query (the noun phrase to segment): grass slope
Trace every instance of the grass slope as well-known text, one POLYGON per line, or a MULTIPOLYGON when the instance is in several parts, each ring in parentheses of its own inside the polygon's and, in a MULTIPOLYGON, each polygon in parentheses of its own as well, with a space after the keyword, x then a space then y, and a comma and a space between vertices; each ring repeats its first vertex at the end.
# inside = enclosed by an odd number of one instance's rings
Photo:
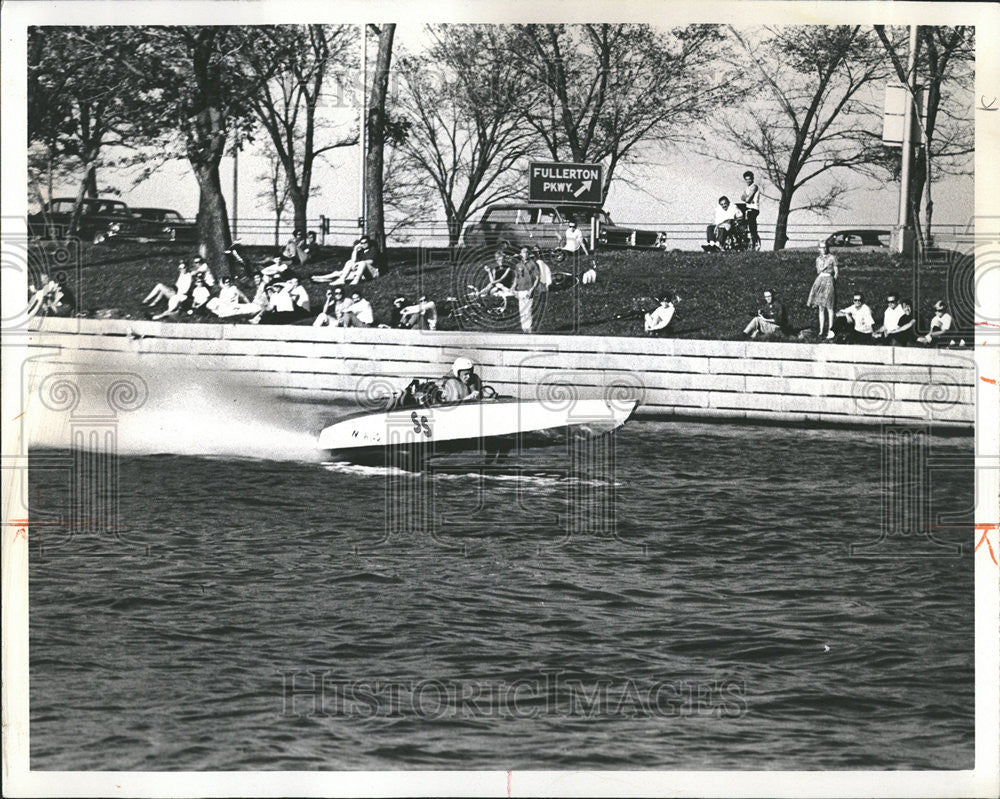
MULTIPOLYGON (((815 275, 815 251, 814 250, 722 254, 679 251, 604 251, 598 257, 598 283, 549 293, 537 327, 539 333, 627 336, 643 335, 641 317, 614 318, 633 309, 651 310, 657 297, 671 290, 681 296, 671 335, 681 338, 736 339, 761 302, 761 292, 768 287, 786 304, 792 327, 816 329, 816 312, 804 305, 815 275)), ((82 244, 67 257, 65 243, 32 243, 29 256, 33 268, 67 272, 77 291, 80 310, 92 314, 100 309, 114 309, 118 317, 147 318, 141 299, 158 282, 173 284, 178 260, 193 255, 189 247, 165 244, 113 243, 98 245, 82 244)), ((963 262, 926 264, 915 270, 911 263, 877 253, 839 254, 838 307, 849 305, 851 292, 862 290, 879 321, 888 291, 916 300, 920 323, 925 326, 937 298, 972 297, 972 272, 963 262)), ((411 301, 422 293, 437 301, 465 295, 465 287, 476 280, 489 253, 463 253, 453 263, 445 252, 396 249, 389 252, 389 267, 380 278, 362 283, 358 288, 373 304, 377 322, 387 320, 394 296, 404 295, 411 301)), ((464 323, 443 316, 439 329, 478 329, 519 330, 515 300, 501 319, 479 314, 474 321, 464 323)), ((304 277, 333 270, 349 258, 348 248, 327 248, 320 262, 298 271, 304 277)), ((325 287, 305 280, 315 311, 321 309, 325 287)), ((953 312, 964 329, 973 321, 963 319, 962 303, 952 301, 953 312)), ((262 261, 273 248, 250 248, 250 255, 262 261)), ((553 266, 553 272, 569 268, 553 266)))

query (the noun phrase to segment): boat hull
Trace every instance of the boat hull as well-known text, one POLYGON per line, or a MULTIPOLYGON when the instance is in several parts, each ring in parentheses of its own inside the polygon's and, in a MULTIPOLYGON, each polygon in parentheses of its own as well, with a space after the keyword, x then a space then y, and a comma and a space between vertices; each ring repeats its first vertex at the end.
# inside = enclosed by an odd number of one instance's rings
POLYGON ((355 414, 323 429, 317 445, 334 459, 366 464, 387 464, 416 469, 429 458, 463 452, 478 452, 489 459, 512 451, 556 445, 571 439, 591 438, 612 432, 628 420, 638 404, 637 400, 607 402, 602 399, 582 399, 560 402, 522 401, 511 399, 500 399, 355 414))

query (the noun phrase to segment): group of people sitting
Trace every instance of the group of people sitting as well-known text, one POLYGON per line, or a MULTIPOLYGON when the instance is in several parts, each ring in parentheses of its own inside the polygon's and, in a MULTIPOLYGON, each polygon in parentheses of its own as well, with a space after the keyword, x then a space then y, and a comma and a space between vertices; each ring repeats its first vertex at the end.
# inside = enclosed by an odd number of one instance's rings
POLYGON ((29 300, 27 311, 28 317, 36 315, 66 317, 73 316, 77 310, 76 298, 68 283, 66 273, 58 273, 54 280, 46 273, 40 273, 36 286, 34 280, 29 285, 29 300))
POLYGON ((141 302, 152 310, 162 302, 166 302, 164 308, 150 317, 155 320, 181 315, 222 318, 226 319, 245 318, 251 323, 278 323, 294 321, 310 315, 310 300, 308 294, 286 262, 274 263, 253 274, 254 298, 250 299, 228 274, 217 280, 203 257, 195 256, 189 264, 183 260, 178 266, 178 273, 173 286, 158 282, 141 302))
MULTIPOLYGON (((880 343, 903 346, 913 343, 930 344, 937 343, 948 337, 953 325, 953 319, 947 311, 945 302, 939 299, 934 305, 934 312, 927 334, 917 337, 916 332, 916 319, 911 301, 907 299, 900 299, 894 291, 887 295, 881 324, 877 324, 870 307, 866 303, 862 292, 854 292, 851 305, 837 311, 828 338, 855 343, 880 343)), ((778 333, 789 335, 796 332, 789 327, 786 306, 775 297, 773 290, 768 289, 763 292, 763 303, 743 331, 744 335, 753 338, 771 336, 778 333)), ((958 345, 964 346, 965 341, 961 340, 958 345)))

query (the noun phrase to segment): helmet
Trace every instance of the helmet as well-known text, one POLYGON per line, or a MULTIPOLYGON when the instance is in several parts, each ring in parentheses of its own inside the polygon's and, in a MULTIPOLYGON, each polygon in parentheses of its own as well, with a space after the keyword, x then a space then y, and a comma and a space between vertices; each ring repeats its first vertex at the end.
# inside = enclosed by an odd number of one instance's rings
POLYGON ((457 377, 461 371, 470 370, 474 368, 473 362, 468 358, 463 356, 456 359, 452 367, 452 373, 457 377))

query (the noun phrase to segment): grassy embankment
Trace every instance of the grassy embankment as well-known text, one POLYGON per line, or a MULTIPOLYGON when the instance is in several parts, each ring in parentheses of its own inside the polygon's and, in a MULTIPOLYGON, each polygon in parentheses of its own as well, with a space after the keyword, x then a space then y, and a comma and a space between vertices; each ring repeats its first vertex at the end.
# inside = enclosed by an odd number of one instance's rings
MULTIPOLYGON (((542 333, 626 336, 643 335, 641 317, 615 318, 633 309, 651 310, 657 298, 670 289, 681 296, 672 332, 678 338, 738 339, 747 321, 755 314, 763 289, 771 288, 788 309, 790 324, 797 329, 816 328, 816 312, 804 306, 815 274, 813 249, 721 255, 681 251, 604 251, 598 256, 598 284, 550 292, 537 329, 542 333)), ((114 243, 101 245, 82 244, 79 254, 79 278, 71 276, 71 282, 78 285, 79 308, 90 315, 101 309, 115 309, 114 317, 149 318, 140 301, 156 282, 174 283, 177 261, 191 255, 191 247, 163 244, 114 243)), ((916 271, 911 264, 882 253, 839 254, 838 307, 849 305, 851 292, 863 291, 878 321, 887 291, 917 299, 921 326, 930 318, 933 301, 954 296, 956 274, 971 284, 971 272, 942 263, 922 266, 916 271)), ((416 249, 396 249, 389 252, 389 267, 380 278, 361 283, 358 290, 373 303, 377 322, 387 320, 394 296, 403 295, 412 300, 422 293, 437 301, 465 294, 465 287, 482 274, 482 264, 489 254, 462 256, 457 264, 438 257, 423 265, 416 249)), ((321 262, 300 270, 317 312, 322 306, 325 287, 310 282, 307 276, 330 271, 349 257, 348 248, 325 248, 321 262)), ((515 300, 501 320, 480 314, 464 327, 519 331, 515 300)), ((49 264, 49 272, 59 271, 53 257, 55 244, 36 244, 31 246, 33 264, 49 264)), ((459 329, 464 326, 454 318, 442 317, 439 329, 459 329)), ((273 252, 272 248, 250 248, 250 254, 260 261, 273 252)), ((962 296, 971 297, 971 286, 961 286, 962 296)), ((553 265, 553 272, 567 268, 553 265)))

